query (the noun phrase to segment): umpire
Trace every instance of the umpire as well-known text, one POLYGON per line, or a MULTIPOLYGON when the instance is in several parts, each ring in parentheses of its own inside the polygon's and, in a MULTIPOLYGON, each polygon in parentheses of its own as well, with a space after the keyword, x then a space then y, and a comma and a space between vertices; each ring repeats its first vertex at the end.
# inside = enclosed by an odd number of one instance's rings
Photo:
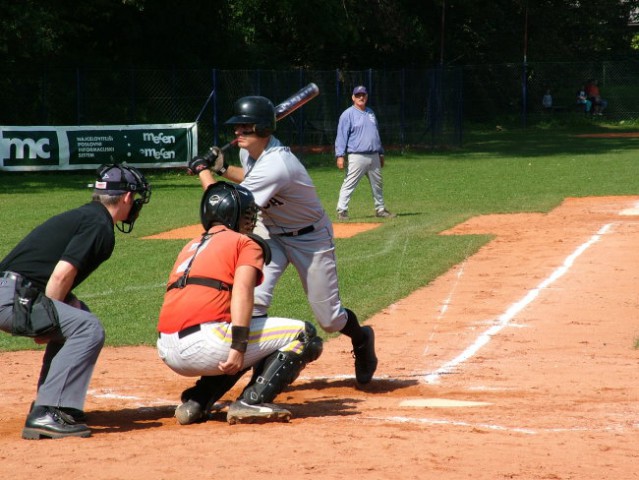
POLYGON ((151 192, 150 185, 137 169, 121 164, 102 165, 98 170, 92 201, 82 206, 54 216, 33 230, 0 262, 0 330, 20 336, 32 337, 36 342, 46 344, 37 390, 37 396, 27 417, 21 437, 28 439, 76 437, 87 437, 91 435, 83 408, 95 364, 104 343, 105 333, 100 321, 71 291, 87 278, 94 270, 111 256, 115 245, 114 226, 124 233, 131 231, 143 205, 149 201, 151 192))

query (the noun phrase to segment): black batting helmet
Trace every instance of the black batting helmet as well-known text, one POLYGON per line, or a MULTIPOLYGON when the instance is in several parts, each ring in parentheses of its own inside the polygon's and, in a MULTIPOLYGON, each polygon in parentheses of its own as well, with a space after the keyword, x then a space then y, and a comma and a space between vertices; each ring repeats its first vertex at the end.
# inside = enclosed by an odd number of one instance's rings
POLYGON ((251 192, 243 186, 221 181, 218 181, 207 188, 202 197, 200 213, 202 226, 208 231, 215 224, 222 224, 237 232, 244 233, 251 233, 255 225, 258 209, 251 192))
POLYGON ((237 100, 234 105, 234 115, 224 123, 229 125, 238 124, 254 124, 256 134, 261 137, 267 137, 276 130, 276 116, 274 104, 268 98, 260 96, 246 96, 237 100))

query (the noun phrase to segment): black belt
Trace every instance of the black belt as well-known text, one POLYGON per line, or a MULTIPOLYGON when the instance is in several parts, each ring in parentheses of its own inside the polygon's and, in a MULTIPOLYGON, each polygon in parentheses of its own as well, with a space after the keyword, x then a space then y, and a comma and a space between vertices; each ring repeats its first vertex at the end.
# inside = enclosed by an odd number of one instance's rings
POLYGON ((201 330, 201 326, 202 325, 198 324, 186 328, 178 332, 178 337, 181 339, 193 333, 197 332, 201 330))
MULTIPOLYGON (((201 326, 202 325, 198 324, 186 328, 178 332, 177 333, 179 338, 181 339, 191 334, 201 330, 201 326)), ((158 332, 158 337, 162 337, 161 336, 163 332, 158 332)), ((167 334, 165 335, 169 335, 171 334, 167 334)))
POLYGON ((292 237, 300 236, 314 231, 315 229, 313 225, 309 225, 309 226, 303 228, 299 230, 295 231, 288 232, 276 234, 277 236, 292 237))

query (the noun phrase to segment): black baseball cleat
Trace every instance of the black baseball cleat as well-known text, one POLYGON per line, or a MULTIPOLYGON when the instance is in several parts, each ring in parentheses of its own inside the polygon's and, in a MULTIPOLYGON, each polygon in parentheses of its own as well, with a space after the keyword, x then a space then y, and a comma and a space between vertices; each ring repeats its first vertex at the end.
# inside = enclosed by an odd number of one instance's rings
POLYGON ((175 411, 175 416, 179 424, 183 425, 187 425, 201 421, 205 419, 205 410, 200 403, 192 399, 189 399, 177 407, 175 411))
POLYGON ((27 439, 53 438, 54 439, 70 437, 89 437, 91 433, 90 429, 84 424, 75 423, 72 417, 55 407, 45 406, 38 405, 34 407, 27 417, 25 425, 22 434, 22 438, 27 439))
POLYGON ((249 424, 273 422, 289 422, 291 417, 291 412, 277 405, 269 403, 249 404, 242 400, 238 400, 230 404, 227 414, 227 420, 230 425, 241 424, 249 424))
POLYGON ((355 371, 356 379, 359 384, 366 384, 370 382, 377 367, 378 361, 375 352, 374 332, 371 326, 365 326, 361 328, 365 332, 366 339, 362 344, 353 348, 353 356, 355 359, 355 371))

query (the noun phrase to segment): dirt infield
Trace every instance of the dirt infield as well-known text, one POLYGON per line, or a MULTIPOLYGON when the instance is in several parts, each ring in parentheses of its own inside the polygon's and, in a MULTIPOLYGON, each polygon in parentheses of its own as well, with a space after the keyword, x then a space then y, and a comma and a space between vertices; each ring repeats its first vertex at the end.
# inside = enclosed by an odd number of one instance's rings
MULTIPOLYGON (((146 240, 153 240, 157 239, 161 240, 178 239, 182 239, 189 240, 196 237, 201 234, 203 229, 200 225, 193 225, 179 228, 142 238, 146 240)), ((349 238, 361 233, 375 228, 379 226, 379 223, 363 223, 349 222, 347 223, 338 223, 334 224, 334 234, 336 238, 349 238)))
MULTIPOLYGON (((2 411, 0 415, 0 462, 3 478, 136 479, 246 478, 259 479, 515 479, 637 479, 639 424, 639 351, 633 348, 639 333, 637 284, 639 273, 639 197, 603 197, 568 200, 548 214, 491 215, 472 219, 442 234, 446 235, 493 233, 496 239, 432 283, 383 310, 367 321, 375 327, 380 365, 374 381, 366 388, 356 389, 348 340, 340 337, 326 343, 323 356, 305 370, 294 386, 277 399, 295 415, 290 424, 228 426, 222 413, 206 423, 182 427, 171 417, 180 393, 191 382, 172 373, 149 347, 105 349, 99 359, 86 407, 94 434, 90 439, 26 441, 19 438, 38 372, 40 352, 0 353, 2 411)), ((238 385, 224 401, 233 399, 243 385, 238 385)))

